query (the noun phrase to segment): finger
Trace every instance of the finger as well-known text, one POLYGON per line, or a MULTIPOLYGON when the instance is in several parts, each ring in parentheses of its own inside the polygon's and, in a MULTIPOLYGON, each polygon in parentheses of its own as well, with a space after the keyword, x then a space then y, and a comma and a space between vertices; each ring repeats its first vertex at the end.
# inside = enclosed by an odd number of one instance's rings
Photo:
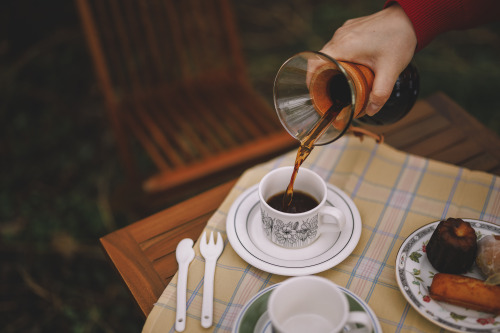
POLYGON ((388 100, 391 94, 398 76, 398 73, 395 73, 389 69, 390 70, 379 70, 375 71, 375 75, 371 93, 370 92, 368 104, 366 110, 366 115, 372 116, 378 112, 388 100))

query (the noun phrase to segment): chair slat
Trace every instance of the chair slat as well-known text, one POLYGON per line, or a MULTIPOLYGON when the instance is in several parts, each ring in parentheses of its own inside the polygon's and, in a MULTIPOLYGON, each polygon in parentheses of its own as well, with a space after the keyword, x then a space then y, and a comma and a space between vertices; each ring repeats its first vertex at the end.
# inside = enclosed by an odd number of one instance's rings
POLYGON ((204 99, 200 99, 200 92, 195 87, 191 86, 189 87, 185 87, 186 98, 189 102, 191 109, 195 112, 192 117, 196 119, 193 122, 194 126, 206 128, 212 135, 218 139, 220 149, 225 149, 237 146, 238 142, 224 126, 217 116, 212 104, 207 104, 204 99))
POLYGON ((235 139, 235 141, 240 143, 248 141, 252 138, 248 133, 246 126, 248 125, 245 121, 246 116, 239 109, 236 113, 228 101, 224 88, 217 88, 201 91, 200 92, 200 97, 202 101, 211 107, 212 114, 219 126, 223 128, 220 133, 221 135, 225 133, 235 139))
MULTIPOLYGON (((145 30, 145 36, 144 40, 151 55, 151 60, 150 65, 158 77, 162 78, 165 74, 164 58, 162 56, 160 49, 161 42, 158 38, 158 34, 153 23, 152 16, 158 15, 159 11, 158 8, 160 4, 156 1, 152 1, 148 2, 144 1, 139 1, 140 20, 145 30)), ((158 79, 158 84, 165 83, 162 79, 158 79)), ((161 28, 165 30, 165 27, 161 28)))
POLYGON ((144 103, 136 103, 136 119, 141 121, 132 125, 130 125, 135 127, 141 125, 145 128, 147 128, 152 142, 155 142, 158 147, 162 151, 164 156, 168 158, 172 167, 177 167, 184 166, 185 162, 181 156, 179 147, 171 142, 174 137, 171 133, 176 133, 177 131, 173 128, 173 132, 169 133, 170 128, 163 129, 158 125, 160 125, 151 115, 153 111, 151 105, 147 105, 144 103))
POLYGON ((164 172, 172 169, 165 160, 162 155, 158 150, 154 143, 150 139, 148 133, 139 127, 134 125, 138 122, 132 115, 128 114, 124 114, 123 117, 125 121, 130 127, 132 133, 140 142, 146 151, 149 155, 151 159, 158 168, 160 170, 164 172))
POLYGON ((185 116, 185 110, 181 108, 176 104, 169 101, 164 101, 158 102, 154 101, 155 105, 151 108, 154 110, 154 116, 160 125, 175 141, 177 146, 183 153, 185 157, 184 158, 188 163, 195 160, 210 156, 211 152, 206 143, 201 141, 200 134, 195 132, 193 127, 185 116))
POLYGON ((229 84, 222 92, 229 96, 225 98, 226 103, 225 107, 233 119, 242 126, 244 131, 248 134, 250 138, 259 138, 266 134, 265 127, 261 126, 259 120, 262 113, 267 111, 267 109, 260 109, 256 108, 252 110, 248 110, 248 106, 257 106, 251 98, 251 96, 241 94, 237 95, 236 89, 232 89, 229 84), (233 99, 228 97, 233 95, 233 99))
POLYGON ((141 91, 140 81, 137 69, 135 52, 133 52, 126 25, 127 24, 124 20, 124 16, 123 10, 120 6, 118 0, 109 0, 112 12, 111 15, 111 19, 114 24, 113 29, 117 35, 113 37, 118 39, 121 54, 119 55, 124 58, 123 65, 128 75, 128 80, 132 89, 141 91))
POLYGON ((428 156, 439 152, 458 144, 466 139, 463 133, 458 129, 454 127, 450 127, 440 131, 439 131, 434 135, 432 135, 421 140, 410 146, 408 146, 407 151, 413 154, 423 156, 428 156))
POLYGON ((233 85, 227 88, 227 93, 235 97, 231 101, 234 108, 239 108, 243 111, 239 111, 247 118, 250 118, 252 123, 253 128, 252 131, 258 136, 276 132, 278 130, 282 129, 282 126, 276 114, 268 104, 264 103, 263 98, 248 90, 233 84, 233 85))
POLYGON ((469 141, 459 146, 452 146, 445 149, 434 154, 429 155, 431 158, 439 160, 458 165, 462 165, 466 161, 472 158, 477 155, 479 148, 476 141, 469 141))
POLYGON ((481 152, 464 162, 462 166, 470 169, 475 170, 479 168, 483 168, 485 170, 493 170, 499 166, 498 158, 486 151, 481 151, 481 152))
POLYGON ((399 149, 409 146, 419 141, 424 139, 431 134, 436 133, 450 127, 451 123, 447 119, 440 115, 436 115, 422 120, 420 126, 415 129, 411 129, 407 131, 394 134, 390 134, 386 136, 387 142, 399 149))
MULTIPOLYGON (((164 7, 162 14, 165 14, 164 18, 156 17, 156 23, 158 26, 160 31, 169 31, 169 35, 170 39, 165 39, 161 45, 163 45, 163 54, 168 55, 165 58, 171 70, 169 73, 173 79, 181 79, 189 76, 188 62, 186 60, 188 57, 187 51, 185 46, 181 29, 181 21, 174 5, 173 1, 167 1, 157 0, 163 3, 164 7), (175 71, 178 67, 179 72, 175 71)), ((160 35, 160 38, 167 37, 163 35, 160 35)))

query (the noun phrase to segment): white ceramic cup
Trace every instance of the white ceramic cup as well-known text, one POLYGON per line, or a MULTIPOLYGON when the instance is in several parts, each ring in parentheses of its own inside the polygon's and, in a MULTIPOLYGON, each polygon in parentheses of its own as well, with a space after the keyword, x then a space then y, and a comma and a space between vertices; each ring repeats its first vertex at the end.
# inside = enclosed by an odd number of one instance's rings
MULTIPOLYGON (((273 332, 284 333, 314 333, 318 332, 325 333, 333 333, 342 332, 347 325, 359 324, 364 327, 355 328, 355 332, 372 332, 372 323, 367 313, 360 311, 354 311, 350 312, 348 300, 340 288, 334 283, 328 279, 316 276, 302 276, 287 279, 273 290, 268 301, 267 311, 273 327, 273 332)), ((351 325, 350 329, 354 329, 351 325)))
POLYGON ((326 203, 327 195, 327 187, 325 181, 316 173, 308 169, 301 167, 298 172, 294 185, 294 191, 299 191, 304 192, 315 198, 320 203, 311 210, 301 213, 288 213, 282 212, 271 207, 267 202, 271 197, 286 190, 292 175, 293 167, 283 167, 274 170, 265 175, 259 184, 259 195, 262 220, 262 224, 266 237, 272 242, 284 248, 301 248, 311 244, 323 233, 340 233, 346 224, 346 219, 344 214, 340 209, 331 206, 326 203))

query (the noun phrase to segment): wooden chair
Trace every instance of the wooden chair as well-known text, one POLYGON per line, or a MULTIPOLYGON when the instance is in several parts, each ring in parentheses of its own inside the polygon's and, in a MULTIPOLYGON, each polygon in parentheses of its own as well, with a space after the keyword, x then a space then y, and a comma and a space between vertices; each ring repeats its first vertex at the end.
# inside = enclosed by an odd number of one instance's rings
POLYGON ((122 159, 130 176, 141 181, 144 190, 151 193, 173 188, 259 159, 281 153, 298 144, 284 131, 274 111, 252 88, 248 80, 231 8, 227 0, 76 0, 86 38, 122 159), (148 174, 137 166, 137 147, 141 147, 156 167, 148 174))

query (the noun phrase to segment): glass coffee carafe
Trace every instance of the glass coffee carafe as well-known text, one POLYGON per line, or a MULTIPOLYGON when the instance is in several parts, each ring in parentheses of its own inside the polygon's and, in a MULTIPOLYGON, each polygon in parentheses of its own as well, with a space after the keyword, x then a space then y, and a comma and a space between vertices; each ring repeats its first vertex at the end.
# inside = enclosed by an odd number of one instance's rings
POLYGON ((397 80, 389 100, 378 113, 373 116, 366 115, 365 110, 373 83, 374 74, 368 67, 348 62, 338 61, 320 52, 307 51, 295 55, 286 61, 278 71, 274 84, 274 102, 280 121, 289 133, 303 144, 307 140, 309 145, 322 145, 330 143, 342 136, 347 130, 355 128, 352 123, 364 123, 376 125, 390 124, 397 121, 406 115, 415 103, 419 90, 419 76, 415 67, 412 63, 402 72, 397 80), (317 126, 321 122, 327 123, 327 126, 317 126))

